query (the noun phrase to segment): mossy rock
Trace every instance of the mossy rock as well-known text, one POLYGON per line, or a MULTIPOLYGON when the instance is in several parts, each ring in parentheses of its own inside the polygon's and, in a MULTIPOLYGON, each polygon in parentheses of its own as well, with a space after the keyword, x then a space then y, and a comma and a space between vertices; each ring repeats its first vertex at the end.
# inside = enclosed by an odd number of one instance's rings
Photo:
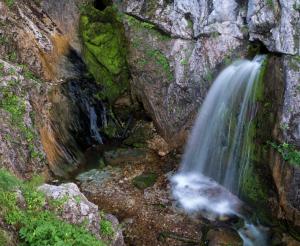
POLYGON ((131 133, 129 137, 123 141, 124 144, 132 146, 138 148, 142 148, 147 146, 147 141, 154 137, 154 130, 152 125, 151 127, 151 123, 143 122, 139 122, 132 133, 131 133))
POLYGON ((138 188, 139 189, 145 189, 154 185, 158 177, 157 174, 153 173, 145 173, 143 174, 138 176, 134 178, 132 182, 134 186, 138 188))
POLYGON ((126 46, 125 33, 123 25, 119 19, 117 9, 112 6, 110 6, 101 11, 88 4, 82 11, 80 22, 80 31, 83 42, 83 55, 89 71, 94 77, 97 83, 101 84, 103 88, 99 95, 102 99, 106 99, 112 102, 116 100, 116 98, 126 91, 128 83, 128 74, 129 74, 127 65, 126 56, 127 51, 126 46))

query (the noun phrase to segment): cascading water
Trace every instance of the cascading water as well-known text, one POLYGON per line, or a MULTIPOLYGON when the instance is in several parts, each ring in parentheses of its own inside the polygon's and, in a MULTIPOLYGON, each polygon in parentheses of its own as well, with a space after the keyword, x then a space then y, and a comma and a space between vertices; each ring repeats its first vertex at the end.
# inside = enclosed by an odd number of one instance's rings
MULTIPOLYGON (((223 71, 214 82, 202 106, 186 148, 179 172, 172 179, 174 196, 180 203, 185 210, 189 212, 197 212, 204 211, 208 214, 221 215, 226 215, 233 214, 241 216, 239 209, 242 204, 238 198, 244 173, 249 165, 251 153, 251 121, 255 113, 255 92, 257 85, 257 81, 264 58, 263 56, 257 56, 253 61, 243 60, 235 62, 223 71)), ((245 245, 255 245, 255 239, 249 240, 240 232, 245 245)), ((254 237, 261 242, 259 245, 264 245, 259 231, 255 228, 258 231, 254 237)), ((253 231, 251 226, 246 227, 253 231)))

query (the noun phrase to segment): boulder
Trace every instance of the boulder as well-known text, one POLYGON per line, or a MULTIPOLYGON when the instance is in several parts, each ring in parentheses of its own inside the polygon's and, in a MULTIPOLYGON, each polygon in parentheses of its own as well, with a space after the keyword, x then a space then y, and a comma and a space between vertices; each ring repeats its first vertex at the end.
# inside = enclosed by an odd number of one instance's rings
POLYGON ((59 199, 63 201, 62 208, 58 213, 59 217, 69 222, 70 223, 79 225, 85 223, 88 230, 93 234, 100 239, 111 241, 110 245, 119 246, 124 245, 122 231, 120 230, 118 220, 112 215, 105 215, 101 216, 98 209, 98 206, 88 201, 86 197, 82 194, 76 184, 72 183, 68 183, 57 186, 47 184, 41 185, 38 189, 45 194, 48 199, 55 200, 59 199), (110 222, 114 231, 110 236, 105 235, 101 230, 101 224, 103 223, 101 220, 111 221, 110 222))

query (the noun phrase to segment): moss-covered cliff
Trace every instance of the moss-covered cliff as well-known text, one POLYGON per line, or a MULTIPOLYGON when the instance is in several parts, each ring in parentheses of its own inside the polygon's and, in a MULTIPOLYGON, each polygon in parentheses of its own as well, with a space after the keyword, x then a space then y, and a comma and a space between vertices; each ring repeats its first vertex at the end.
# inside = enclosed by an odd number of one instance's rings
POLYGON ((85 5, 82 9, 80 21, 80 31, 83 42, 83 55, 86 63, 89 70, 96 80, 102 87, 101 92, 98 92, 98 96, 103 99, 113 102, 128 89, 128 85, 129 74, 126 59, 127 53, 125 35, 125 31, 119 16, 118 11, 115 7, 111 6, 106 7, 102 12, 91 5, 85 5))

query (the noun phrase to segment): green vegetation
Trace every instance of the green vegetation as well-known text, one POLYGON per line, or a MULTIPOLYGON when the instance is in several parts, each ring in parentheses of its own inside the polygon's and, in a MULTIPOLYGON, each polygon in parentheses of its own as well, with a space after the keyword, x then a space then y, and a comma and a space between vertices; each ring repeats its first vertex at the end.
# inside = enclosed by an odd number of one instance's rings
POLYGON ((283 159, 292 165, 300 167, 300 151, 296 150, 295 146, 291 144, 286 143, 278 144, 272 142, 268 142, 268 144, 280 153, 283 159))
POLYGON ((266 198, 267 200, 268 194, 265 186, 261 184, 260 178, 256 172, 253 166, 250 166, 246 171, 244 177, 243 176, 243 181, 241 189, 243 193, 247 196, 247 200, 252 202, 252 204, 256 204, 256 205, 260 204, 263 205, 264 202, 266 198))
POLYGON ((164 54, 157 50, 149 49, 150 50, 146 50, 146 54, 148 57, 153 59, 157 65, 163 69, 167 76, 170 81, 174 79, 173 76, 168 59, 166 57, 164 54))
POLYGON ((213 75, 212 71, 208 71, 205 75, 204 78, 206 81, 211 82, 213 81, 213 75))
POLYGON ((300 56, 291 56, 289 60, 289 64, 291 68, 295 71, 300 71, 300 64, 299 66, 300 62, 300 56))
POLYGON ((6 36, 2 36, 1 34, 0 39, 0 45, 8 44, 8 40, 6 36))
POLYGON ((187 59, 183 59, 180 61, 181 65, 186 66, 184 65, 188 65, 188 60, 187 59))
POLYGON ((189 19, 187 20, 188 24, 188 28, 193 29, 193 24, 192 20, 189 19))
POLYGON ((274 5, 273 0, 266 0, 267 5, 270 7, 274 7, 274 5))
POLYGON ((268 150, 263 144, 265 140, 269 138, 272 133, 271 127, 274 123, 273 114, 274 106, 268 102, 269 98, 267 95, 271 92, 268 90, 265 78, 269 62, 268 56, 263 63, 254 85, 251 103, 259 107, 255 116, 249 126, 248 135, 245 145, 246 146, 245 150, 250 151, 250 161, 243 172, 243 177, 240 186, 240 193, 242 198, 252 206, 256 208, 257 216, 263 221, 267 223, 270 222, 269 198, 271 193, 271 181, 264 176, 268 169, 267 163, 269 160, 268 150))
POLYGON ((128 82, 128 71, 126 57, 127 50, 126 49, 125 33, 123 25, 119 20, 118 12, 116 8, 112 6, 107 7, 102 11, 96 9, 90 5, 86 5, 81 9, 80 30, 84 46, 84 58, 90 73, 94 76, 96 82, 103 86, 103 88, 99 95, 102 99, 106 99, 110 102, 114 102, 116 98, 122 94, 127 90, 128 82))
MULTIPOLYGON (((168 58, 159 50, 153 48, 149 43, 145 43, 145 38, 137 37, 135 36, 133 39, 132 44, 134 48, 139 49, 144 52, 146 56, 155 62, 159 69, 161 68, 168 79, 170 81, 174 79, 173 74, 171 70, 168 58)), ((139 32, 146 30, 147 34, 150 34, 155 37, 160 41, 166 41, 171 40, 169 36, 155 29, 155 25, 147 22, 141 21, 132 16, 128 15, 124 15, 123 18, 129 26, 139 32)), ((142 67, 148 63, 147 60, 149 59, 142 58, 137 64, 142 67)))
POLYGON ((128 15, 124 15, 124 17, 128 24, 132 27, 139 28, 154 29, 155 27, 156 26, 150 23, 138 20, 132 16, 128 15))
MULTIPOLYGON (((26 140, 28 142, 28 146, 31 154, 31 157, 34 158, 41 157, 41 154, 36 151, 33 143, 35 138, 36 138, 36 135, 33 129, 26 126, 24 122, 24 119, 26 111, 26 106, 25 101, 22 97, 15 95, 13 91, 12 90, 11 92, 9 87, 7 88, 1 88, 0 91, 3 97, 0 103, 0 108, 1 108, 9 113, 10 113, 11 121, 12 126, 17 127, 20 131, 22 135, 26 140)), ((11 84, 16 83, 18 83, 12 79, 11 84)))
POLYGON ((260 101, 261 103, 264 99, 264 79, 266 75, 266 73, 268 66, 268 61, 269 61, 268 57, 266 57, 261 66, 259 75, 258 76, 255 83, 255 88, 254 93, 255 91, 255 98, 254 96, 255 101, 260 101))
MULTIPOLYGON (((37 137, 33 127, 30 127, 25 124, 24 120, 26 112, 26 102, 23 94, 19 95, 15 92, 20 86, 20 82, 17 78, 12 78, 4 87, 0 87, 0 96, 1 94, 0 108, 4 110, 10 114, 10 121, 11 125, 20 131, 21 135, 26 141, 32 158, 43 158, 43 154, 37 151, 34 145, 34 141, 36 137, 37 137)), ((30 79, 37 81, 37 79, 29 69, 25 66, 21 66, 23 70, 23 74, 25 78, 30 79)), ((16 73, 15 69, 11 68, 8 72, 4 72, 4 65, 0 63, 0 76, 4 76, 6 73, 10 75, 15 75, 16 73)), ((33 117, 31 117, 31 118, 33 122, 33 117)))
MULTIPOLYGON (((58 246, 62 245, 67 246, 103 246, 104 244, 98 240, 85 229, 81 226, 72 225, 59 219, 53 212, 47 211, 44 208, 46 203, 46 199, 45 195, 37 190, 37 186, 41 181, 41 179, 36 177, 30 181, 24 182, 21 181, 4 169, 0 169, 0 214, 7 224, 14 225, 17 230, 18 230, 21 243, 20 245, 27 246, 34 246, 49 245, 58 246), (18 196, 16 190, 20 190, 25 200, 25 204, 19 205, 18 196)), ((5 237, 0 232, 0 240, 5 240, 5 237)))
POLYGON ((114 229, 112 223, 110 221, 103 219, 101 219, 100 224, 100 230, 102 235, 109 236, 113 236, 114 234, 114 229))
POLYGON ((15 0, 5 0, 6 5, 10 8, 13 7, 13 6, 15 2, 15 0))
POLYGON ((167 41, 171 39, 171 37, 166 34, 161 32, 162 31, 158 31, 153 24, 139 20, 132 16, 128 15, 124 15, 123 17, 130 27, 134 28, 136 30, 140 31, 145 30, 155 36, 161 41, 167 41))
POLYGON ((12 62, 16 62, 17 58, 17 53, 14 51, 8 54, 8 60, 12 62))
POLYGON ((143 174, 138 176, 133 179, 133 185, 140 189, 145 189, 151 186, 153 186, 157 179, 157 174, 153 173, 145 173, 143 174))

